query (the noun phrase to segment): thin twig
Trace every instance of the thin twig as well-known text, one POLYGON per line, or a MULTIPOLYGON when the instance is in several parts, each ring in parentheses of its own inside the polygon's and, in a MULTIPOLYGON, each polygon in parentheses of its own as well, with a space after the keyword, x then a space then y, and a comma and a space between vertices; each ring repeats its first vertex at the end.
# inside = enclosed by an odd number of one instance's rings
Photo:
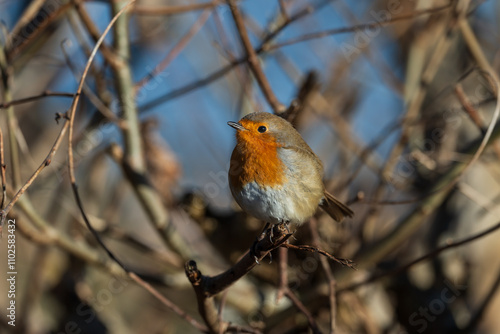
POLYGON ((311 313, 305 306, 289 288, 285 289, 285 294, 299 311, 303 313, 306 317, 311 328, 313 332, 313 333, 318 334, 322 333, 319 328, 314 318, 311 313))
MULTIPOLYGON (((325 257, 320 257, 320 262, 322 266, 324 272, 328 280, 329 284, 329 292, 330 314, 330 334, 335 333, 336 321, 336 281, 331 269, 330 265, 325 257)), ((317 219, 313 217, 310 219, 309 226, 311 232, 313 244, 317 247, 321 246, 320 245, 320 239, 318 231, 318 224, 317 219)))
POLYGON ((288 17, 286 5, 284 0, 278 0, 281 14, 283 18, 285 21, 289 20, 289 17, 288 17))
POLYGON ((365 164, 360 162, 368 161, 368 157, 374 154, 374 151, 391 135, 398 130, 401 124, 401 120, 397 120, 387 126, 381 131, 379 136, 375 138, 372 142, 357 155, 359 161, 356 168, 352 167, 349 169, 353 170, 350 176, 345 181, 341 183, 336 187, 335 192, 342 190, 352 183, 354 179, 358 176, 365 164))
POLYGON ((15 100, 14 100, 7 102, 0 103, 0 109, 4 109, 17 105, 31 102, 47 97, 61 97, 74 98, 75 94, 71 93, 59 92, 54 92, 46 91, 38 95, 32 96, 15 100))
MULTIPOLYGON (((83 92, 90 101, 103 116, 110 121, 114 122, 118 127, 122 129, 126 129, 127 123, 112 112, 100 99, 92 90, 89 86, 85 83, 83 87, 83 92)), ((79 76, 76 69, 71 62, 71 58, 67 52, 65 48, 65 41, 61 42, 61 47, 67 65, 75 77, 75 78, 79 76)))
MULTIPOLYGON (((70 10, 67 16, 68 23, 69 23, 77 41, 78 46, 82 49, 86 60, 89 56, 93 48, 88 38, 86 38, 87 31, 81 23, 78 11, 76 9, 70 10)), ((109 86, 106 80, 106 76, 102 74, 102 68, 97 64, 93 63, 90 70, 91 74, 95 82, 95 92, 99 98, 97 100, 102 103, 105 107, 109 107, 111 104, 112 94, 109 88, 109 86)), ((106 66, 106 62, 102 65, 106 66)))
MULTIPOLYGON (((81 0, 73 0, 74 6, 78 14, 80 19, 87 31, 95 42, 97 42, 101 35, 97 27, 92 20, 90 16, 84 7, 81 0)), ((101 43, 99 48, 106 62, 113 66, 118 66, 121 64, 121 60, 116 56, 109 46, 104 43, 101 43)))
POLYGON ((186 5, 169 6, 159 7, 153 7, 135 6, 132 10, 135 14, 142 15, 162 15, 162 16, 178 14, 200 10, 212 9, 217 6, 223 4, 223 0, 215 0, 210 2, 186 5))
POLYGON ((286 244, 282 244, 281 247, 298 250, 304 251, 321 254, 334 261, 344 266, 348 267, 352 269, 356 269, 356 263, 349 259, 346 259, 338 258, 332 255, 325 251, 318 248, 318 247, 307 245, 300 245, 286 244))
MULTIPOLYGON (((262 109, 258 103, 252 96, 253 91, 252 86, 252 81, 250 75, 250 70, 246 67, 237 66, 235 69, 236 76, 239 81, 242 88, 239 95, 236 110, 243 110, 245 101, 251 103, 251 110, 260 110, 262 109)), ((222 56, 230 62, 236 61, 236 58, 232 50, 228 35, 225 30, 220 16, 218 12, 214 10, 213 15, 213 19, 215 24, 215 28, 220 40, 220 44, 215 43, 216 48, 218 49, 222 56)))
POLYGON ((19 199, 31 185, 45 167, 49 166, 51 162, 54 155, 58 149, 67 131, 69 126, 69 122, 65 121, 65 122, 54 143, 51 149, 46 157, 40 165, 35 171, 25 184, 20 188, 7 205, 0 213, 0 225, 3 225, 8 214, 12 208, 19 199))
POLYGON ((461 84, 462 83, 457 83, 455 87, 455 93, 467 114, 471 120, 483 134, 484 135, 485 130, 484 125, 477 110, 474 108, 470 100, 465 93, 461 84))
POLYGON ((128 272, 129 277, 149 292, 166 306, 172 310, 177 314, 189 322, 195 328, 202 332, 206 332, 209 330, 193 318, 183 310, 160 293, 148 283, 143 280, 133 272, 128 272))
POLYGON ((288 264, 288 249, 284 248, 279 248, 279 253, 278 272, 279 278, 277 295, 276 296, 276 303, 280 303, 279 302, 284 295, 285 291, 288 287, 288 270, 287 272, 288 264))
MULTIPOLYGON (((484 136, 486 130, 485 125, 479 113, 475 108, 473 103, 465 93, 461 84, 462 83, 458 83, 455 87, 455 92, 464 109, 469 117, 472 121, 478 128, 484 136)), ((497 156, 500 157, 500 147, 499 143, 493 143, 493 147, 496 152, 497 156)))
POLYGON ((394 269, 378 274, 374 274, 362 281, 345 286, 338 289, 337 293, 341 293, 344 291, 357 289, 357 288, 373 282, 385 277, 398 275, 398 274, 407 270, 413 266, 421 262, 434 258, 441 253, 445 251, 450 249, 459 247, 477 240, 494 232, 500 229, 500 222, 483 231, 458 241, 453 242, 448 240, 446 245, 439 247, 428 253, 404 265, 394 269))
POLYGON ((143 254, 148 257, 150 256, 158 260, 175 268, 181 268, 183 264, 183 260, 177 254, 170 250, 164 249, 158 249, 146 242, 142 241, 134 235, 113 225, 108 224, 105 230, 100 233, 104 234, 110 238, 116 240, 120 241, 139 250, 143 254))
POLYGON ((256 79, 267 101, 275 113, 279 114, 285 111, 286 107, 282 104, 279 101, 275 95, 261 67, 255 50, 250 41, 247 30, 244 23, 243 18, 235 0, 228 0, 228 4, 232 14, 241 42, 246 53, 246 57, 250 68, 256 79))
POLYGON ((159 64, 149 73, 142 79, 135 84, 134 89, 136 93, 153 78, 159 73, 165 70, 174 59, 178 56, 191 40, 200 30, 204 25, 208 19, 211 13, 211 6, 210 8, 205 9, 196 21, 189 30, 179 41, 159 64))
MULTIPOLYGON (((11 169, 12 173, 12 183, 14 188, 19 188, 21 184, 21 165, 19 151, 18 141, 16 138, 16 133, 20 131, 17 119, 15 115, 13 105, 7 108, 6 116, 7 114, 7 132, 9 148, 11 169)), ((0 43, 0 73, 3 90, 2 91, 2 100, 8 103, 13 100, 12 88, 13 82, 13 69, 8 61, 4 46, 0 43)))

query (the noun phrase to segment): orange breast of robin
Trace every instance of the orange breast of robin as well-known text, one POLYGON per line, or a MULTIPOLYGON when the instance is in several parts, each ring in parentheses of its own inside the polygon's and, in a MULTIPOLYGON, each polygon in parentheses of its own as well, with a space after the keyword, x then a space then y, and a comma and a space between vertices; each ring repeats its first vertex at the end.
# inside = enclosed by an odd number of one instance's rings
POLYGON ((232 154, 229 175, 231 185, 238 190, 241 190, 247 183, 255 181, 260 187, 281 185, 286 182, 285 167, 278 156, 278 148, 282 146, 271 136, 267 134, 260 134, 253 131, 238 131, 237 136, 237 145, 232 154))

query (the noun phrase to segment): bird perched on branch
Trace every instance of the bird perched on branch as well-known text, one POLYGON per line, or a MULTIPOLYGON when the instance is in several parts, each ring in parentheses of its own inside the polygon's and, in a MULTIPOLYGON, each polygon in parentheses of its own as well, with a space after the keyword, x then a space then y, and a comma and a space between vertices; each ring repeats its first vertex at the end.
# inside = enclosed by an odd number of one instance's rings
POLYGON ((319 206, 324 210, 334 219, 339 222, 345 217, 353 217, 353 211, 332 195, 326 191, 322 180, 323 174, 323 167, 321 161, 289 122, 278 116, 264 112, 255 112, 247 115, 238 122, 228 122, 228 125, 237 130, 236 135, 237 144, 232 153, 229 174, 229 184, 233 196, 242 209, 252 216, 272 224, 285 223, 300 224, 312 217, 319 206))

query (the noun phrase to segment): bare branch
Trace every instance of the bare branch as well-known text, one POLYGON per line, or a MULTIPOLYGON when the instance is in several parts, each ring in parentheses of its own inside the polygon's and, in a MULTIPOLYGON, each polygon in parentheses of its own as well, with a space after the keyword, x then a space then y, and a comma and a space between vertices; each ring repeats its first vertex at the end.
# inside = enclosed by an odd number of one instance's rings
POLYGON ((220 321, 213 299, 215 295, 226 289, 238 280, 245 275, 273 250, 279 247, 285 243, 291 235, 284 224, 279 224, 273 226, 260 235, 256 243, 252 246, 252 250, 247 252, 234 266, 219 275, 213 276, 204 276, 199 270, 195 261, 190 261, 186 263, 185 268, 186 275, 191 283, 197 296, 199 312, 212 333, 218 333, 227 329, 228 324, 220 321))
POLYGON ((235 0, 228 0, 228 4, 232 14, 242 44, 246 53, 247 60, 250 68, 255 77, 257 82, 273 111, 277 114, 283 113, 286 109, 284 105, 279 102, 272 89, 261 67, 255 50, 251 43, 241 14, 235 0))
POLYGON ((135 14, 142 15, 164 15, 162 16, 170 15, 179 14, 201 10, 212 9, 217 6, 223 4, 223 0, 215 0, 210 2, 186 5, 171 6, 159 7, 155 7, 135 6, 132 10, 135 14))
POLYGON ((336 257, 323 250, 319 249, 318 247, 307 245, 302 245, 282 244, 281 247, 309 252, 316 253, 323 255, 332 260, 340 264, 349 268, 356 269, 356 265, 352 260, 339 258, 336 257))
POLYGON ((366 30, 389 25, 399 21, 413 19, 423 15, 427 15, 451 9, 451 4, 446 5, 424 10, 416 11, 412 13, 398 16, 376 22, 360 24, 352 26, 341 28, 332 29, 320 32, 312 33, 308 34, 271 45, 266 45, 264 48, 265 51, 269 51, 302 42, 334 35, 366 30))
POLYGON ((153 78, 167 68, 172 61, 178 56, 187 45, 190 41, 200 30, 204 25, 208 19, 211 13, 211 9, 205 9, 190 29, 179 41, 166 56, 154 69, 154 70, 147 74, 145 77, 135 84, 134 89, 136 93, 153 78))
POLYGON ((276 303, 280 303, 279 302, 284 295, 286 290, 288 287, 288 270, 287 272, 288 264, 288 249, 281 247, 279 249, 279 259, 278 272, 279 276, 278 289, 276 297, 276 303))
POLYGON ((4 109, 17 105, 31 102, 47 97, 62 97, 73 98, 76 96, 72 93, 58 92, 54 92, 46 91, 38 95, 32 96, 15 100, 10 101, 8 102, 0 103, 0 109, 4 109))

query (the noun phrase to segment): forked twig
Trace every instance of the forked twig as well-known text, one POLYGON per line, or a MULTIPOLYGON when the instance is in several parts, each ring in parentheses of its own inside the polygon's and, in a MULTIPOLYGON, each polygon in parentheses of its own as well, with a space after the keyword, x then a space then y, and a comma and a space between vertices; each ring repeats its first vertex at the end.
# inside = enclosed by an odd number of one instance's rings
POLYGON ((356 269, 356 265, 352 260, 348 259, 346 259, 338 258, 319 248, 314 246, 306 245, 283 244, 279 247, 304 251, 321 254, 334 261, 344 266, 354 269, 356 269))

